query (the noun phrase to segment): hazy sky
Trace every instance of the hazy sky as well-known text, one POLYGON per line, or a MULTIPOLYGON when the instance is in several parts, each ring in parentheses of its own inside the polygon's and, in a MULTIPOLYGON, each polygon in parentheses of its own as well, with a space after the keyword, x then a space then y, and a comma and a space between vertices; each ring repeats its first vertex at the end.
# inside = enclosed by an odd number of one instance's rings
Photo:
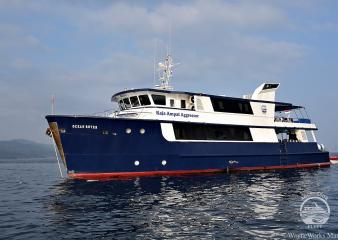
POLYGON ((153 62, 155 42, 158 42, 157 59, 164 54, 169 41, 170 21, 172 26, 172 51, 175 61, 181 63, 174 72, 174 87, 178 90, 187 90, 232 96, 239 96, 250 93, 263 82, 278 82, 282 84, 277 95, 278 100, 306 106, 309 113, 320 130, 317 138, 331 150, 338 150, 338 106, 338 1, 314 0, 273 0, 223 1, 219 0, 175 1, 107 1, 71 0, 67 1, 43 0, 0 0, 0 139, 24 138, 42 142, 50 141, 43 133, 47 125, 43 117, 51 111, 50 96, 56 94, 56 113, 61 114, 85 114, 103 111, 112 107, 110 100, 112 94, 125 88, 153 87, 153 62))

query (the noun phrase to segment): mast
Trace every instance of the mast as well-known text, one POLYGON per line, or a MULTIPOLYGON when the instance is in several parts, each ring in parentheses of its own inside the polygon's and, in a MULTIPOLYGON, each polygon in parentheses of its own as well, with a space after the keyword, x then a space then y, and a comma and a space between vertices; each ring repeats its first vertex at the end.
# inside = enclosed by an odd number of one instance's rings
POLYGON ((159 89, 168 90, 173 90, 173 87, 171 86, 171 82, 173 71, 173 67, 179 64, 180 63, 174 64, 173 65, 173 60, 170 54, 168 53, 164 61, 165 62, 158 62, 159 70, 163 72, 162 73, 159 79, 160 81, 160 85, 156 85, 155 87, 159 89))
POLYGON ((163 72, 159 76, 160 85, 155 85, 155 88, 166 90, 173 90, 173 87, 171 86, 171 82, 173 71, 173 67, 179 64, 179 63, 174 64, 173 62, 173 58, 171 57, 172 31, 172 25, 170 21, 169 36, 169 46, 167 46, 167 52, 164 62, 159 62, 158 65, 158 70, 163 72))

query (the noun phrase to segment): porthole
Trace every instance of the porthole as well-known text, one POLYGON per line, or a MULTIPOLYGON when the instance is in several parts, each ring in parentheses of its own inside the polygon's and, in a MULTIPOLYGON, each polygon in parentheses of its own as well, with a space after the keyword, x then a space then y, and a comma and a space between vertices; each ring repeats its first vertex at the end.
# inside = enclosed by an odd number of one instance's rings
POLYGON ((140 163, 137 159, 134 163, 135 166, 139 166, 140 163))
POLYGON ((129 128, 127 128, 126 131, 127 134, 129 134, 133 131, 129 128))
POLYGON ((145 133, 145 129, 143 128, 140 129, 140 134, 144 135, 143 134, 145 133))
POLYGON ((167 161, 166 160, 162 160, 162 162, 161 162, 164 167, 167 163, 167 161))

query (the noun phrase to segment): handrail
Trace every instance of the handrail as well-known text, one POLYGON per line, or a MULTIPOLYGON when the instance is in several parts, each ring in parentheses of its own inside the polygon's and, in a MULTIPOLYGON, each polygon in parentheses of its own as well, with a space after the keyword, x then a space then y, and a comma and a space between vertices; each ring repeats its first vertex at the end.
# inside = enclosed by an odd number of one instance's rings
POLYGON ((284 122, 299 123, 304 123, 309 124, 313 123, 311 121, 311 119, 305 118, 291 118, 279 117, 275 117, 275 122, 284 122))

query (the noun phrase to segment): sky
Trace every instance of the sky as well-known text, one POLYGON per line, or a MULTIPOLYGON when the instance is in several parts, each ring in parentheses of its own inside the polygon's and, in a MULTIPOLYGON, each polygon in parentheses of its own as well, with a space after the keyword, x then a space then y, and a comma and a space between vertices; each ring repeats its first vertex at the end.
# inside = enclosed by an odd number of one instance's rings
POLYGON ((263 82, 281 83, 276 100, 305 106, 310 116, 319 129, 318 141, 332 151, 338 151, 338 45, 338 1, 320 0, 237 0, 136 1, 42 0, 0 0, 0 141, 17 138, 50 143, 44 133, 47 126, 44 116, 51 113, 51 96, 55 94, 55 110, 57 114, 88 114, 105 111, 114 107, 110 100, 112 94, 125 89, 151 87, 155 85, 154 80, 153 61, 163 59, 169 45, 175 62, 181 63, 174 69, 173 84, 175 89, 239 97, 253 92, 263 82))

